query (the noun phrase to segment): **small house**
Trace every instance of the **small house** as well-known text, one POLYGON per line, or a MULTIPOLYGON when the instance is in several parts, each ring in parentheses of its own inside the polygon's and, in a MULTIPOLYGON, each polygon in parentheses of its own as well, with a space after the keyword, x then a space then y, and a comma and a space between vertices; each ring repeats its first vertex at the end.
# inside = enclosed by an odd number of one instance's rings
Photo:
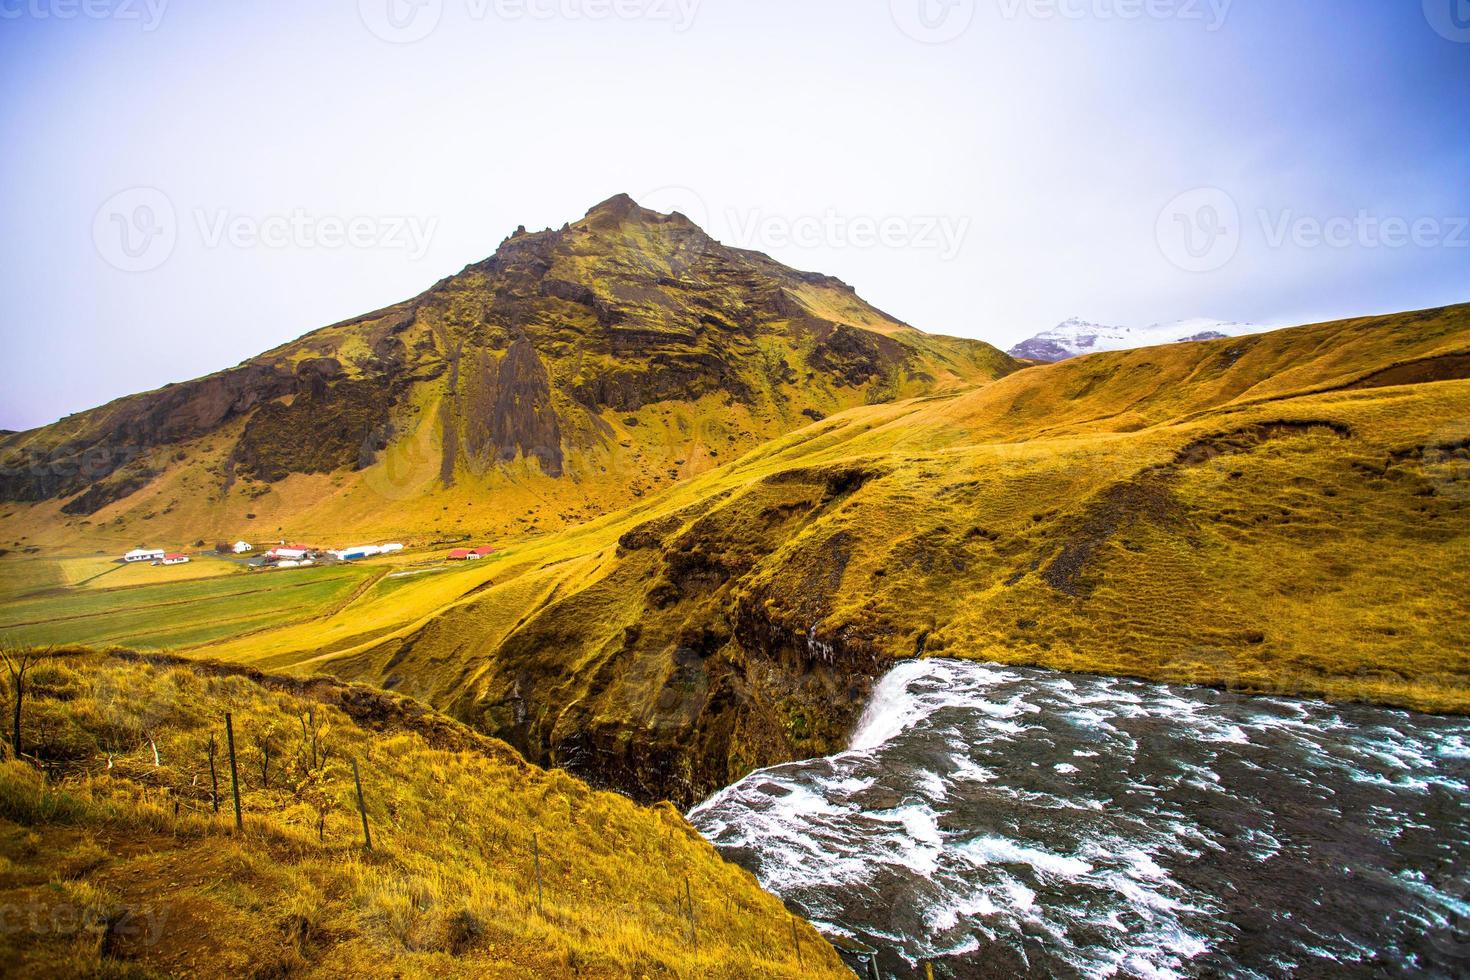
POLYGON ((162 561, 167 553, 161 549, 136 549, 127 553, 123 557, 123 561, 130 563, 162 561))
POLYGON ((238 555, 252 552, 254 549, 252 544, 244 541, 237 541, 233 547, 233 553, 238 555))
POLYGON ((175 553, 165 554, 161 561, 161 565, 179 565, 189 563, 191 560, 189 556, 185 554, 175 553))
POLYGON ((467 549, 455 549, 449 553, 448 560, 453 561, 466 561, 476 557, 473 552, 467 549))
POLYGON ((267 554, 267 558, 279 561, 283 560, 294 561, 299 561, 309 556, 311 549, 298 545, 285 545, 274 548, 267 554))

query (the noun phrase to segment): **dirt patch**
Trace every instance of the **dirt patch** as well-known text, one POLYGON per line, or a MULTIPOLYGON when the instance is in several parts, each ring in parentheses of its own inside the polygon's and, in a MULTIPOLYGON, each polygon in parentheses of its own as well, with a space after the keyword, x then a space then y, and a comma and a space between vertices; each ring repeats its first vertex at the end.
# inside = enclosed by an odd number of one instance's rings
POLYGON ((1202 465, 1219 456, 1232 453, 1250 452, 1267 442, 1277 439, 1316 434, 1330 434, 1342 438, 1351 438, 1354 434, 1351 428, 1338 422, 1325 420, 1282 420, 1248 426, 1194 440, 1179 450, 1171 462, 1161 469, 1166 470, 1202 465))
POLYGON ((1470 380, 1470 353, 1445 355, 1411 362, 1378 371, 1346 386, 1345 390, 1366 389, 1422 384, 1452 380, 1470 380))
MULTIPOLYGON (((1041 575, 1055 590, 1074 597, 1085 595, 1084 573, 1099 549, 1124 527, 1143 520, 1160 525, 1184 521, 1185 507, 1175 496, 1171 486, 1184 468, 1201 466, 1223 455, 1250 453, 1272 440, 1313 435, 1326 435, 1346 439, 1354 435, 1350 427, 1331 420, 1278 420, 1248 426, 1195 439, 1178 450, 1169 462, 1146 469, 1133 478, 1107 487, 1089 502, 1080 516, 1065 526, 1063 543, 1041 575)), ((1024 572, 1007 583, 1012 585, 1024 576, 1024 572)))
POLYGON ((1056 590, 1075 597, 1084 594, 1083 574, 1096 552, 1122 528, 1137 521, 1146 520, 1161 524, 1180 519, 1184 510, 1169 488, 1166 476, 1157 471, 1107 488, 1089 503, 1079 521, 1068 529, 1066 540, 1055 557, 1042 573, 1042 578, 1056 590))

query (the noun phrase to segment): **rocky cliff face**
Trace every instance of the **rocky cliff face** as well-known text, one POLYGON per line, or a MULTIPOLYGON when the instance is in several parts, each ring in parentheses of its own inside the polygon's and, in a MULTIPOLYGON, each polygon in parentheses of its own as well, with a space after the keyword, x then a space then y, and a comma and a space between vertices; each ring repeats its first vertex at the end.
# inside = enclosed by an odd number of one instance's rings
MULTIPOLYGON (((826 413, 867 402, 989 380, 1016 367, 1009 358, 984 344, 925 335, 871 308, 839 281, 789 269, 762 255, 725 248, 680 215, 658 215, 619 195, 559 230, 514 234, 492 255, 408 302, 318 331, 221 374, 127 398, 36 431, 0 436, 0 500, 19 503, 60 501, 65 514, 115 520, 150 507, 188 457, 211 495, 210 523, 238 521, 277 485, 301 476, 347 473, 346 487, 390 463, 395 504, 454 488, 494 491, 507 479, 541 484, 541 500, 570 498, 576 485, 584 517, 629 502, 643 485, 702 468, 826 413)), ((291 523, 289 507, 272 514, 291 523)), ((383 473, 364 482, 381 487, 383 473)))
POLYGON ((843 467, 786 472, 624 532, 595 586, 554 589, 497 644, 485 631, 484 622, 504 617, 510 597, 494 592, 332 669, 420 692, 437 664, 463 662, 467 670, 435 696, 451 713, 512 743, 534 762, 562 767, 646 801, 669 799, 685 807, 758 767, 839 750, 844 744, 872 686, 893 659, 868 633, 817 628, 837 603, 851 546, 840 537, 823 543, 811 573, 777 587, 769 577, 790 541, 839 510, 878 471, 843 467))

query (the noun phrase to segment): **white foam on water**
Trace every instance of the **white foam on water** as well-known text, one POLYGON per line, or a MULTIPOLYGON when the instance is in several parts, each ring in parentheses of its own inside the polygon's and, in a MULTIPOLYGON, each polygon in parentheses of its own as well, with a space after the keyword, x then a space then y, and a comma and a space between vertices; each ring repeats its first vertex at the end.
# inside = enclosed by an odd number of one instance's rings
POLYGON ((925 924, 932 932, 940 934, 946 933, 958 926, 963 918, 994 916, 1002 910, 986 892, 980 891, 954 903, 934 907, 926 911, 925 924))
POLYGON ((1030 866, 1039 872, 1065 878, 1076 878, 1091 873, 1092 866, 1078 858, 1050 853, 1042 850, 1023 846, 1005 838, 993 837, 979 837, 958 845, 954 850, 978 866, 993 864, 1021 864, 1030 866))
POLYGON ((929 799, 938 801, 944 799, 947 793, 947 787, 945 781, 935 773, 925 771, 918 774, 917 781, 918 786, 929 799))
POLYGON ((870 789, 876 782, 875 777, 862 778, 856 777, 843 777, 830 780, 823 783, 823 789, 838 797, 850 797, 870 789))
POLYGON ((870 843, 881 843, 883 847, 869 847, 868 858, 875 863, 901 867, 919 877, 927 879, 933 878, 938 870, 943 850, 943 841, 937 825, 937 815, 926 804, 910 804, 890 810, 870 814, 871 819, 896 826, 894 831, 880 836, 870 843))
POLYGON ((925 677, 930 671, 929 662, 914 660, 898 665, 880 680, 873 690, 868 704, 860 718, 850 742, 850 748, 858 750, 877 748, 923 719, 941 706, 937 703, 927 704, 910 695, 909 686, 913 681, 925 677))
POLYGON ((1223 742, 1240 745, 1246 745, 1251 744, 1248 736, 1240 726, 1232 724, 1226 724, 1222 729, 1208 730, 1202 736, 1205 740, 1223 742))
POLYGON ((1022 911, 1031 909, 1035 905, 1036 892, 1022 883, 1009 876, 1002 876, 1002 887, 1009 896, 1012 906, 1022 911))
POLYGON ((978 765, 966 755, 954 754, 949 757, 953 767, 950 777, 952 782, 961 784, 980 785, 993 782, 998 778, 996 771, 978 765))
MULTIPOLYGON (((1464 793, 1470 726, 1430 728, 1409 715, 1355 714, 1314 702, 1243 698, 1215 691, 931 659, 900 664, 876 685, 846 753, 757 773, 696 807, 689 816, 716 845, 748 861, 763 883, 840 932, 879 945, 907 961, 973 952, 987 942, 1046 936, 1043 955, 1086 976, 1174 977, 1191 974, 1190 962, 1230 935, 1210 894, 1192 893, 1168 871, 1207 854, 1214 861, 1240 848, 1259 863, 1300 859, 1300 840, 1276 835, 1271 815, 1235 829, 1198 817, 1242 805, 1241 787, 1271 786, 1341 801, 1340 806, 1318 804, 1329 828, 1339 810, 1391 831, 1387 839, 1425 827, 1412 807, 1352 809, 1356 785, 1372 785, 1393 794, 1464 793), (851 921, 838 911, 846 903, 872 912, 851 921), (880 809, 864 812, 863 800, 884 800, 880 809)), ((1329 934, 1313 942, 1261 953, 1255 967, 1225 959, 1234 975, 1261 976, 1276 962, 1339 963, 1358 955, 1350 939, 1329 934)), ((1403 882, 1416 921, 1435 922, 1470 911, 1420 876, 1403 882)))
POLYGON ((1436 753, 1443 757, 1463 759, 1470 759, 1470 746, 1465 738, 1459 735, 1448 735, 1440 741, 1436 748, 1436 753))

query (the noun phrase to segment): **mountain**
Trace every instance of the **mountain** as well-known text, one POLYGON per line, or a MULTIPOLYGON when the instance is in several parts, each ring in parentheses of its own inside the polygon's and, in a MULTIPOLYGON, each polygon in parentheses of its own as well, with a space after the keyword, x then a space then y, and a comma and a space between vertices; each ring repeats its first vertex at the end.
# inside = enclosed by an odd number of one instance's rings
POLYGON ((515 233, 490 257, 403 303, 327 327, 215 375, 115 401, 40 429, 0 437, 0 502, 17 505, 0 522, 0 540, 22 540, 30 547, 111 548, 143 538, 178 542, 255 537, 508 534, 562 528, 618 508, 820 418, 856 406, 983 383, 1015 370, 1018 364, 987 344, 925 334, 871 307, 839 280, 786 268, 762 254, 721 246, 681 215, 658 215, 620 194, 560 230, 515 233))
POLYGON ((1008 353, 1018 359, 1046 363, 1052 363, 1074 357, 1102 351, 1116 351, 1184 342, 1198 342, 1263 332, 1269 328, 1256 325, 1202 318, 1156 324, 1146 327, 1106 326, 1072 318, 1013 347, 1008 353))
POLYGON ((594 523, 534 541, 490 568, 405 580, 312 622, 204 647, 207 655, 353 678, 412 694, 519 748, 529 757, 644 798, 691 803, 758 768, 842 749, 877 677, 901 658, 940 655, 1221 686, 1234 690, 1373 701, 1428 710, 1470 711, 1470 625, 1463 613, 1470 566, 1470 306, 1322 324, 1239 338, 1108 353, 1025 370, 983 387, 844 411, 594 523))

